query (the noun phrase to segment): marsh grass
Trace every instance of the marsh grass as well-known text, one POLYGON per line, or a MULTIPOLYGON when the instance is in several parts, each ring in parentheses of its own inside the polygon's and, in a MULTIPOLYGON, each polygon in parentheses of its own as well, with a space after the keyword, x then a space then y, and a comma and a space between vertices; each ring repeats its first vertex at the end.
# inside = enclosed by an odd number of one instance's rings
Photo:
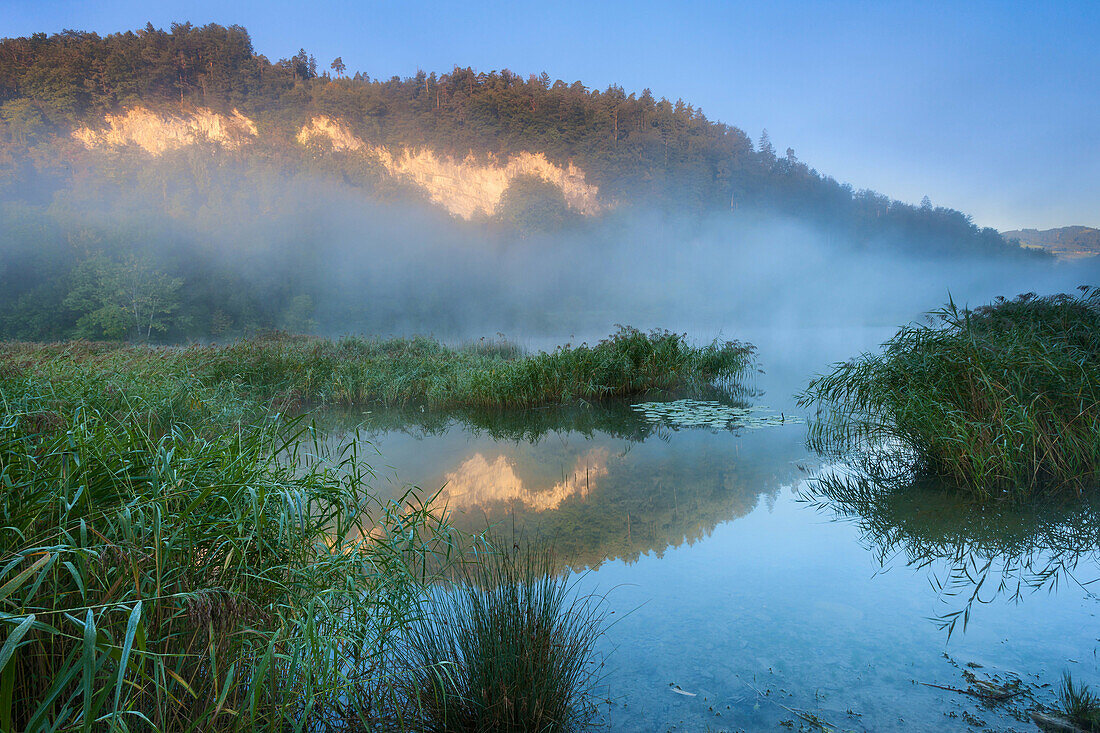
POLYGON ((602 632, 601 599, 578 593, 574 580, 560 573, 551 552, 513 544, 511 550, 489 550, 461 567, 457 585, 436 585, 427 592, 421 614, 407 631, 401 651, 413 728, 431 732, 551 733, 587 730, 595 715, 593 692, 600 668, 593 656, 593 646, 602 632))
POLYGON ((1092 693, 1086 685, 1076 685, 1073 681, 1071 676, 1068 672, 1063 675, 1062 683, 1059 691, 1059 701, 1068 720, 1079 729, 1088 733, 1100 733, 1100 697, 1092 693))
MULTIPOLYGON (((547 556, 483 553, 461 564, 457 579, 447 568, 474 539, 457 537, 447 522, 414 492, 385 503, 370 493, 371 469, 357 454, 357 436, 331 447, 311 423, 268 414, 285 406, 286 382, 269 384, 219 376, 225 354, 213 349, 148 349, 78 342, 52 345, 5 344, 0 363, 0 730, 345 731, 386 730, 578 731, 590 719, 591 645, 601 629, 597 602, 575 596, 547 556)), ((278 340, 236 348, 292 352, 286 363, 337 344, 278 340)), ((515 356, 494 346, 476 359, 507 360, 515 356)), ((325 378, 292 387, 324 395, 325 378)))
POLYGON ((482 342, 453 349, 428 338, 388 339, 347 338, 336 341, 274 335, 221 346, 170 348, 92 344, 85 342, 62 344, 5 344, 0 347, 0 373, 57 384, 82 384, 96 390, 134 391, 129 384, 141 384, 143 390, 172 391, 217 405, 262 398, 279 409, 310 403, 404 407, 495 409, 531 407, 600 400, 663 391, 694 393, 735 382, 751 365, 754 347, 736 342, 715 342, 701 347, 691 346, 683 335, 660 331, 648 333, 622 327, 617 333, 595 345, 566 346, 550 352, 523 354, 515 345, 500 341, 482 342))
POLYGON ((645 333, 624 328, 594 346, 583 345, 526 355, 511 345, 498 343, 453 349, 426 338, 379 340, 349 338, 338 341, 245 341, 209 353, 194 352, 212 379, 238 382, 266 394, 289 393, 330 403, 357 404, 375 403, 387 406, 424 406, 435 409, 462 407, 483 408, 517 408, 628 396, 654 390, 689 390, 736 378, 749 366, 753 347, 735 342, 715 343, 701 347, 691 347, 683 336, 666 332, 645 333))
POLYGON ((1029 294, 974 309, 959 309, 953 302, 929 315, 928 323, 905 326, 875 354, 866 354, 812 380, 799 398, 801 406, 818 406, 819 418, 810 428, 811 445, 834 456, 857 456, 861 467, 880 481, 898 480, 904 483, 919 475, 935 476, 980 498, 1023 498, 1032 494, 1067 489, 1077 493, 1096 490, 1100 470, 1100 290, 1083 287, 1080 294, 1039 297, 1029 294))
POLYGON ((0 435, 0 731, 194 730, 322 730, 341 719, 349 728, 372 726, 394 706, 396 686, 389 649, 416 610, 425 567, 447 553, 447 528, 411 497, 383 505, 362 490, 370 471, 350 446, 326 455, 304 424, 249 423, 230 429, 211 427, 225 416, 199 398, 191 403, 177 378, 149 378, 123 395, 109 392, 95 373, 80 372, 70 382, 28 377, 25 370, 0 375, 4 407, 0 435), (181 421, 181 414, 210 429, 198 430, 181 421))

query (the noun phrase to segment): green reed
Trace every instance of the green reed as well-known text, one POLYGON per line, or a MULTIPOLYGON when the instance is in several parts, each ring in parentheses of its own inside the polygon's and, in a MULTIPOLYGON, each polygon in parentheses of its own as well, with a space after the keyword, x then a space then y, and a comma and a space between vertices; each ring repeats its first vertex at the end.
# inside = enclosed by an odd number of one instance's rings
POLYGON ((1067 489, 1078 493, 1095 490, 1100 472, 1100 290, 1083 287, 1080 294, 1039 297, 1029 294, 974 309, 959 309, 953 302, 929 315, 928 323, 905 326, 875 354, 865 354, 813 379, 799 398, 801 405, 819 407, 819 419, 811 426, 810 444, 825 452, 843 456, 859 455, 861 466, 880 479, 933 476, 982 498, 1021 498, 1037 493, 1067 489))
POLYGON ((648 334, 622 327, 617 333, 593 346, 583 345, 526 355, 513 345, 501 342, 477 343, 453 349, 428 338, 388 339, 347 338, 332 340, 274 336, 241 341, 229 345, 168 348, 77 343, 45 345, 27 344, 0 344, 0 369, 24 375, 64 377, 68 373, 94 372, 102 389, 134 380, 156 384, 187 383, 190 395, 216 394, 221 402, 226 395, 260 397, 280 407, 309 402, 441 408, 496 408, 527 407, 606 399, 657 391, 698 391, 715 384, 730 384, 750 367, 754 350, 749 344, 716 341, 703 347, 691 346, 683 335, 657 331, 648 334))
POLYGON ((380 340, 349 338, 338 341, 269 339, 246 341, 205 353, 193 351, 204 372, 217 380, 232 380, 267 393, 295 394, 303 399, 348 404, 376 403, 388 406, 420 405, 435 408, 476 407, 525 407, 626 396, 653 390, 693 389, 739 376, 749 364, 753 348, 735 342, 717 343, 699 348, 690 346, 683 336, 666 332, 645 333, 625 328, 594 346, 583 345, 527 355, 512 347, 475 345, 453 349, 426 338, 380 340))
MULTIPOLYGON (((125 379, 94 370, 44 376, 54 365, 41 366, 35 375, 10 368, 0 374, 0 482, 0 731, 202 730, 328 730, 339 721, 349 730, 374 724, 395 706, 397 685, 389 649, 416 612, 426 567, 447 554, 447 529, 412 497, 382 505, 363 490, 370 473, 353 446, 327 455, 302 423, 241 422, 235 430, 211 398, 217 391, 170 373, 125 379), (127 388, 109 390, 115 379, 127 388)), ((255 411, 247 406, 228 410, 235 415, 255 411)))
POLYGON ((1087 733, 1100 733, 1100 697, 1092 693, 1087 685, 1075 685, 1070 674, 1066 671, 1059 692, 1059 700, 1066 718, 1078 729, 1087 733))
POLYGON ((437 585, 426 593, 422 614, 409 628, 401 648, 411 719, 416 730, 444 733, 496 731, 503 733, 552 733, 587 730, 595 715, 593 692, 599 669, 592 650, 603 629, 601 600, 578 593, 570 576, 560 574, 550 552, 512 546, 512 550, 491 550, 461 568, 458 585, 437 585))

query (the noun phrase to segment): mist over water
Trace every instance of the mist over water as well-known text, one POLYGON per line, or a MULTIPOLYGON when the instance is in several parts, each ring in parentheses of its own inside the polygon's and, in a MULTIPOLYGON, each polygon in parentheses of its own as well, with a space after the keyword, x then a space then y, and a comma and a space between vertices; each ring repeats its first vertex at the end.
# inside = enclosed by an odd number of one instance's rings
MULTIPOLYGON (((758 211, 682 214, 621 205, 596 220, 576 220, 557 232, 518 232, 489 224, 462 222, 427 204, 373 201, 353 187, 306 177, 274 178, 223 166, 207 172, 202 195, 173 193, 171 179, 159 191, 136 185, 75 187, 68 197, 52 204, 49 211, 130 243, 125 245, 184 271, 186 281, 231 290, 236 281, 274 302, 307 296, 306 325, 316 334, 427 334, 456 342, 501 334, 537 348, 600 339, 622 324, 644 329, 666 328, 704 340, 810 329, 900 325, 953 298, 958 305, 980 305, 999 295, 1064 292, 1095 281, 1099 266, 1018 257, 988 258, 925 256, 919 237, 882 236, 858 247, 828 229, 758 211)), ((255 309, 278 310, 263 301, 255 309)))

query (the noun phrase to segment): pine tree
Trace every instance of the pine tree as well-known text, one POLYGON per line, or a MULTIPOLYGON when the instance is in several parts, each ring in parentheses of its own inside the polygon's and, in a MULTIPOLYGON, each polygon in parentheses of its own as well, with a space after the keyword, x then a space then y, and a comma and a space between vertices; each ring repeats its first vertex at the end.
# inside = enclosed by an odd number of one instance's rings
POLYGON ((762 132, 757 145, 758 153, 763 157, 766 162, 771 163, 775 162, 776 156, 775 149, 770 139, 768 132, 765 128, 762 132))

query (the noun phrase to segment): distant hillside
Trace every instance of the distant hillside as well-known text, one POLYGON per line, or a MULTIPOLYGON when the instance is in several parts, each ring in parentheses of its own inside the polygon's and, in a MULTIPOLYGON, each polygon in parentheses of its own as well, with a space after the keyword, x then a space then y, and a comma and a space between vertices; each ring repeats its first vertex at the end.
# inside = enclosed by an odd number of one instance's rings
POLYGON ((1100 229, 1082 226, 1070 226, 1046 230, 1026 229, 1001 232, 1007 240, 1018 240, 1023 247, 1046 250, 1062 259, 1078 259, 1100 255, 1100 229))
MULTIPOLYGON (((567 208, 585 216, 623 206, 655 207, 677 212, 762 211, 801 219, 829 229, 837 241, 876 248, 906 246, 937 254, 985 254, 1010 250, 996 230, 976 228, 966 215, 947 207, 913 206, 839 182, 799 160, 792 148, 778 154, 765 131, 755 144, 741 129, 710 120, 692 104, 630 93, 613 85, 602 91, 540 75, 521 76, 506 69, 486 73, 467 68, 378 81, 358 71, 350 76, 339 58, 321 66, 305 51, 274 63, 255 51, 245 28, 183 23, 164 31, 153 27, 105 36, 77 31, 0 40, 0 196, 41 195, 42 186, 65 187, 70 176, 93 178, 100 160, 72 148, 75 135, 87 149, 139 149, 153 155, 210 139, 233 151, 242 149, 280 168, 322 172, 385 198, 416 193, 462 217, 504 215, 496 206, 513 180, 540 178, 562 191, 567 208), (161 131, 149 138, 150 123, 161 131)), ((511 197, 529 205, 529 195, 511 197)))
POLYGON ((171 341, 235 336, 275 328, 297 331, 452 329, 473 321, 519 328, 556 328, 607 288, 606 257, 624 246, 638 247, 629 264, 673 258, 700 241, 715 242, 716 259, 765 256, 785 238, 818 243, 834 261, 840 257, 927 259, 1051 259, 1047 254, 1023 249, 956 210, 924 200, 919 207, 837 181, 799 160, 792 148, 778 154, 765 131, 754 143, 741 129, 709 119, 693 105, 611 86, 602 91, 540 75, 462 68, 380 80, 345 68, 339 57, 323 68, 305 51, 275 62, 256 52, 245 28, 183 24, 106 35, 74 31, 0 40, 0 338, 135 338, 171 341), (520 291, 511 280, 539 275, 520 291))

